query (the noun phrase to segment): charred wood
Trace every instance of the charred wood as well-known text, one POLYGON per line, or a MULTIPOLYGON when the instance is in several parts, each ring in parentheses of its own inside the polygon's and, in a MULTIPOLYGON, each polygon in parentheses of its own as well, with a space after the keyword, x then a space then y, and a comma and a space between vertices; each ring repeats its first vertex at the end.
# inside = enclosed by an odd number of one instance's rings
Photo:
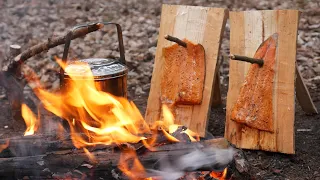
MULTIPOLYGON (((75 150, 70 134, 66 134, 50 135, 37 135, 17 137, 12 138, 8 139, 0 139, 0 144, 5 144, 9 141, 9 145, 0 152, 0 158, 20 157, 29 156, 41 155, 50 152, 65 150, 75 150)), ((213 139, 190 143, 178 143, 168 144, 169 142, 167 140, 167 144, 158 146, 153 151, 164 151, 179 150, 199 148, 209 147, 226 148, 229 146, 228 142, 223 138, 213 139)), ((126 143, 118 146, 114 145, 102 145, 102 144, 87 148, 91 151, 109 149, 114 149, 119 150, 119 148, 131 146, 138 154, 142 154, 148 151, 141 142, 134 144, 128 144, 126 143)))
MULTIPOLYGON (((95 158, 95 162, 90 159, 83 150, 76 149, 62 150, 50 152, 42 155, 17 157, 5 158, 0 158, 0 176, 18 177, 27 176, 51 176, 58 173, 65 173, 71 170, 78 170, 85 174, 95 172, 105 171, 111 167, 116 168, 118 165, 121 152, 124 153, 127 151, 122 151, 116 150, 110 146, 108 148, 106 145, 104 149, 89 149, 95 158)), ((209 140, 197 143, 190 143, 182 145, 177 144, 165 145, 166 148, 155 149, 155 151, 149 151, 142 154, 137 154, 139 159, 146 169, 153 169, 159 167, 159 163, 164 156, 175 164, 178 162, 182 162, 187 155, 188 159, 196 151, 207 153, 205 157, 215 156, 220 153, 228 153, 228 149, 221 149, 217 147, 226 147, 225 144, 226 140, 222 138, 220 139, 209 140)), ((216 157, 217 162, 212 162, 212 164, 205 164, 196 168, 188 166, 183 166, 181 170, 185 171, 206 170, 218 170, 225 168, 229 162, 220 163, 216 157)), ((19 139, 15 139, 16 143, 18 143, 19 139)))

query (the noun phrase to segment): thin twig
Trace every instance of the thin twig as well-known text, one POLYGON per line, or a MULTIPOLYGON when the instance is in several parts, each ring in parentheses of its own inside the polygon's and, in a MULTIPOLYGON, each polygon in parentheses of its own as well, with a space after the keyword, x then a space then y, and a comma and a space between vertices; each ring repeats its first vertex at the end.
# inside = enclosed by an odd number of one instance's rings
POLYGON ((248 62, 257 64, 262 67, 264 63, 265 62, 261 59, 252 58, 245 56, 236 55, 230 54, 229 57, 231 60, 235 60, 248 62))
POLYGON ((176 37, 170 36, 171 35, 167 35, 166 34, 165 39, 170 41, 173 42, 177 43, 177 44, 186 48, 187 46, 187 44, 183 41, 176 37))

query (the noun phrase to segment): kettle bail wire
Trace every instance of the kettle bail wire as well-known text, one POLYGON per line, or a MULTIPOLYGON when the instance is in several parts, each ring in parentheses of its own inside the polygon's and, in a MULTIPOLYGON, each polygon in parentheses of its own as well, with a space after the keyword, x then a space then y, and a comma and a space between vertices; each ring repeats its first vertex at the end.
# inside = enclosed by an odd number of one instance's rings
MULTIPOLYGON (((97 24, 101 24, 103 25, 100 29, 104 26, 107 25, 115 25, 117 29, 118 41, 119 52, 120 54, 119 61, 124 65, 126 65, 125 56, 124 46, 123 41, 122 30, 120 25, 116 23, 110 22, 94 22, 96 23, 92 23, 80 25, 76 26, 69 30, 66 36, 66 42, 64 48, 62 60, 62 62, 66 64, 68 60, 68 54, 70 46, 74 31, 80 28, 89 28, 90 25, 97 24)), ((62 87, 63 85, 64 75, 64 71, 62 67, 60 70, 60 83, 62 87)))

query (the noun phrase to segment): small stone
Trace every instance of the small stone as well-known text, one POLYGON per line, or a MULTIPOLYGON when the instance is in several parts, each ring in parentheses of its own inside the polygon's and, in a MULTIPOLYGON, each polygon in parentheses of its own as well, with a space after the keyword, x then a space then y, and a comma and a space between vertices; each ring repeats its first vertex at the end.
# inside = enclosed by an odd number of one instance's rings
POLYGON ((145 94, 145 93, 140 86, 137 86, 135 90, 135 94, 138 95, 145 94))
POLYGON ((145 19, 143 16, 140 16, 138 20, 138 22, 142 23, 143 21, 144 23, 145 19))
POLYGON ((234 156, 235 164, 237 170, 241 173, 248 173, 249 171, 249 165, 246 159, 245 158, 244 154, 243 152, 239 150, 239 151, 236 152, 234 156))
POLYGON ((90 169, 93 167, 92 165, 88 164, 83 164, 80 166, 86 167, 90 169))
POLYGON ((320 28, 320 24, 312 24, 314 25, 310 25, 309 28, 310 29, 316 29, 320 28))
POLYGON ((48 81, 50 77, 49 75, 43 75, 40 80, 42 83, 48 82, 48 81))
POLYGON ((277 169, 273 169, 273 173, 278 174, 280 174, 282 171, 283 170, 277 169))
POLYGON ((317 66, 312 69, 317 73, 320 73, 320 64, 317 65, 317 66))
POLYGON ((134 36, 138 37, 141 37, 146 36, 146 33, 144 32, 139 32, 141 33, 138 33, 134 36))
POLYGON ((112 51, 110 50, 103 49, 99 49, 94 55, 94 57, 99 58, 105 58, 109 57, 112 53, 112 51))
POLYGON ((133 71, 129 71, 128 74, 129 77, 134 77, 132 78, 137 77, 138 77, 138 73, 137 73, 133 71))
POLYGON ((310 78, 314 77, 315 75, 315 71, 314 73, 313 69, 307 68, 309 69, 305 70, 305 72, 303 72, 302 76, 305 78, 309 79, 310 78))
POLYGON ((51 89, 53 91, 57 91, 60 87, 60 79, 55 80, 52 84, 51 89))
POLYGON ((41 171, 45 172, 51 172, 49 168, 46 168, 41 171))
POLYGON ((38 161, 37 164, 40 164, 38 165, 42 166, 44 165, 44 161, 38 161))
POLYGON ((3 127, 6 129, 9 127, 7 125, 3 127))

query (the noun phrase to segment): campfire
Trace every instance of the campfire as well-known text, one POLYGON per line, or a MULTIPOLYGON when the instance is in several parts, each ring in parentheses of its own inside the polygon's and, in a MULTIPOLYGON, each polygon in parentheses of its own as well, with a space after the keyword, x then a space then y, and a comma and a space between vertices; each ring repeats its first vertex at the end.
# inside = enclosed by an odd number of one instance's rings
POLYGON ((54 177, 59 178, 90 177, 111 176, 116 179, 209 179, 225 179, 228 165, 233 160, 233 149, 229 148, 227 142, 222 139, 208 139, 202 138, 184 126, 174 123, 174 117, 169 108, 164 105, 162 109, 162 120, 156 121, 153 125, 148 125, 134 103, 122 97, 114 96, 106 92, 100 91, 96 88, 93 75, 88 64, 81 62, 75 63, 73 68, 69 68, 61 59, 57 59, 58 64, 69 74, 71 80, 70 85, 72 87, 58 93, 49 92, 41 86, 40 80, 30 68, 24 74, 27 81, 38 84, 33 90, 45 109, 53 115, 43 117, 41 113, 35 114, 26 104, 22 104, 22 115, 27 127, 24 138, 11 139, 7 144, 2 145, 0 155, 9 158, 0 161, 0 167, 11 160, 15 164, 1 172, 16 173, 36 177, 54 177), (47 128, 48 120, 55 124, 56 129, 50 129, 51 133, 43 134, 43 129, 47 128), (82 75, 81 81, 73 72, 81 69, 82 75))

